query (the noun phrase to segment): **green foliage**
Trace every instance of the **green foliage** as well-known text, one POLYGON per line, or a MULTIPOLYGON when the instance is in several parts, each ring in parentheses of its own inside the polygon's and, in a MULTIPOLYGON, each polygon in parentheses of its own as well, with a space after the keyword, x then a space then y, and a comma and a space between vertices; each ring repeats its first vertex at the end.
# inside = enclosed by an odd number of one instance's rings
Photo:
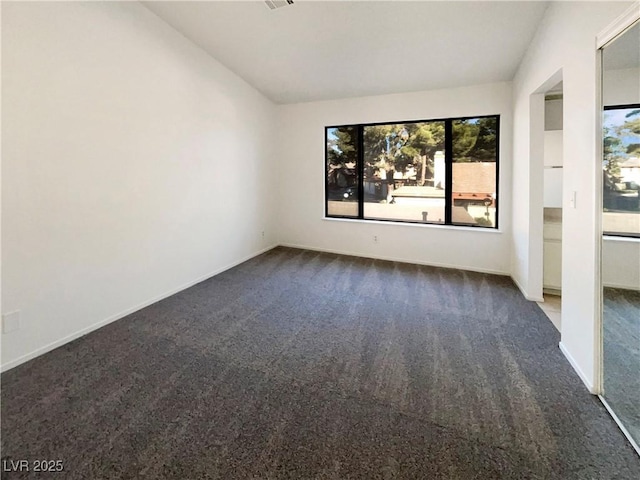
POLYGON ((491 220, 485 217, 474 217, 474 219, 478 225, 483 226, 493 227, 491 220))
POLYGON ((398 144, 399 140, 399 135, 402 129, 402 125, 377 125, 364 128, 364 160, 366 165, 377 165, 383 167, 387 162, 393 166, 396 154, 399 152, 398 144))
POLYGON ((627 146, 626 152, 628 155, 635 156, 640 156, 640 143, 632 143, 627 146))
POLYGON ((622 136, 640 136, 640 110, 633 110, 624 117, 629 119, 618 130, 618 134, 622 136), (633 117, 639 117, 634 119, 633 117))
POLYGON ((357 154, 356 150, 357 144, 357 129, 354 127, 339 127, 331 130, 335 138, 329 136, 327 150, 329 164, 339 166, 344 166, 348 163, 356 163, 357 159, 357 154))
POLYGON ((620 162, 627 156, 640 156, 640 143, 629 143, 629 138, 640 137, 640 109, 636 109, 631 111, 625 115, 626 120, 623 124, 616 127, 611 127, 605 126, 603 134, 603 161, 604 172, 610 177, 610 182, 616 183, 621 179, 620 162))
POLYGON ((427 168, 433 169, 433 157, 436 151, 444 149, 444 122, 426 122, 424 123, 396 124, 370 126, 364 128, 364 158, 366 168, 371 171, 381 168, 388 171, 393 169, 404 172, 410 166, 421 168, 423 155, 427 157, 427 168))
MULTIPOLYGON (((433 178, 435 152, 444 151, 445 129, 445 121, 415 123, 376 125, 364 127, 363 132, 365 175, 370 176, 380 168, 388 172, 393 170, 406 172, 408 167, 414 167, 418 176, 422 176, 422 167, 426 167, 424 178, 433 178)), ((453 121, 453 153, 456 161, 496 161, 497 118, 481 118, 474 120, 453 121)), ((331 165, 340 166, 357 161, 357 127, 337 127, 330 130, 328 137, 328 161, 331 165)))
POLYGON ((478 121, 479 132, 477 141, 471 155, 472 158, 477 159, 477 161, 496 161, 497 155, 497 119, 494 117, 489 117, 487 118, 483 118, 478 121))
POLYGON ((403 154, 412 159, 415 159, 424 155, 432 158, 437 150, 444 150, 444 122, 432 122, 430 123, 423 123, 407 124, 406 128, 409 134, 409 140, 402 150, 403 154))
POLYGON ((478 137, 479 129, 477 125, 469 123, 468 120, 454 121, 452 126, 453 134, 452 142, 453 152, 453 158, 457 161, 470 161, 469 154, 475 145, 478 137))
POLYGON ((622 142, 619 137, 613 133, 611 128, 605 126, 604 131, 603 145, 604 149, 603 154, 604 171, 615 180, 619 178, 620 174, 619 159, 623 149, 622 142))
POLYGON ((488 117, 486 118, 454 121, 452 126, 453 132, 452 142, 454 161, 460 162, 496 161, 497 155, 496 147, 497 131, 497 122, 495 117, 488 117))

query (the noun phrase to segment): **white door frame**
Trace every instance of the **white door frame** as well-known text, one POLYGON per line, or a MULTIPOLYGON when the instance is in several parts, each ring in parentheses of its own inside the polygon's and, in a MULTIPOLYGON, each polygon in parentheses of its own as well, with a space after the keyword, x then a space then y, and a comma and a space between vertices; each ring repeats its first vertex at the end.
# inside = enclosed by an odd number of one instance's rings
POLYGON ((640 447, 633 438, 603 397, 604 374, 603 361, 603 316, 602 248, 603 231, 602 226, 602 165, 603 159, 602 136, 602 111, 603 107, 602 88, 602 48, 640 20, 640 1, 637 1, 608 26, 600 32, 596 39, 597 58, 596 79, 597 98, 596 113, 596 163, 595 168, 596 178, 596 210, 598 214, 596 218, 596 261, 597 289, 595 296, 597 317, 595 324, 596 331, 594 336, 596 357, 595 368, 594 389, 604 405, 637 452, 640 456, 640 447))

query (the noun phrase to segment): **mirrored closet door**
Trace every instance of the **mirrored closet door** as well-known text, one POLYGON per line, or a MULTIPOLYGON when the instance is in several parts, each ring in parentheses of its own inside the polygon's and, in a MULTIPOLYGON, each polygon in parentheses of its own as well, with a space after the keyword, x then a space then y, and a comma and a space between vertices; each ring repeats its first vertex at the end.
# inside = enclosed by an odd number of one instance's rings
POLYGON ((603 336, 603 398, 636 448, 640 442, 640 21, 637 22, 602 48, 603 152, 602 178, 602 262, 603 336))

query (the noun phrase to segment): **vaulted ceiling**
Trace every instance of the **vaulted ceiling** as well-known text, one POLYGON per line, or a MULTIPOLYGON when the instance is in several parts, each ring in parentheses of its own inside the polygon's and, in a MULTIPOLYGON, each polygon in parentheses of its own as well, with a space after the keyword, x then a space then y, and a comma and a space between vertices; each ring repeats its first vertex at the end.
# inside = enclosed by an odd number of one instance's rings
POLYGON ((263 1, 215 2, 144 2, 147 7, 273 101, 280 104, 453 87, 511 80, 534 34, 547 6, 547 2, 500 1, 496 2, 401 2, 397 1, 321 2, 296 0, 293 5, 270 11, 263 1))

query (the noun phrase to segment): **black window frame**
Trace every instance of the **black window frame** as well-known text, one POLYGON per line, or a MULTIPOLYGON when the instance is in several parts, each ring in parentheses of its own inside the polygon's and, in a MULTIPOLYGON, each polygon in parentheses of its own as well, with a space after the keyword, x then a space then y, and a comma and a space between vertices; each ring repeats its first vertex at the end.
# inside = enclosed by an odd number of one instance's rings
POLYGON ((490 114, 488 115, 479 115, 416 120, 376 122, 371 123, 347 124, 324 126, 324 152, 325 204, 324 213, 326 219, 344 219, 362 221, 376 221, 406 224, 433 225, 452 227, 459 227, 478 228, 484 230, 499 230, 499 216, 500 194, 499 190, 500 176, 500 146, 501 114, 490 114), (374 126, 419 123, 430 123, 433 122, 443 122, 445 127, 445 222, 420 221, 368 218, 364 218, 364 128, 374 126), (496 118, 496 163, 495 206, 495 226, 488 226, 452 222, 453 202, 453 130, 453 122, 477 119, 496 118), (327 173, 328 157, 328 133, 331 128, 358 128, 357 136, 358 142, 356 167, 358 174, 358 216, 329 214, 329 181, 327 173))
MULTIPOLYGON (((602 232, 602 236, 612 237, 627 238, 640 239, 640 233, 622 232, 617 232, 605 231, 603 227, 602 232)), ((633 103, 631 104, 607 105, 603 106, 603 118, 605 111, 615 110, 640 109, 640 103, 633 103)), ((602 203, 600 215, 601 213, 602 217, 606 213, 604 210, 604 182, 603 180, 601 196, 602 194, 602 203)), ((603 137, 603 141, 602 162, 604 162, 604 134, 603 137)), ((640 216, 640 212, 636 214, 640 216)), ((602 120, 604 121, 604 117, 602 120)))

